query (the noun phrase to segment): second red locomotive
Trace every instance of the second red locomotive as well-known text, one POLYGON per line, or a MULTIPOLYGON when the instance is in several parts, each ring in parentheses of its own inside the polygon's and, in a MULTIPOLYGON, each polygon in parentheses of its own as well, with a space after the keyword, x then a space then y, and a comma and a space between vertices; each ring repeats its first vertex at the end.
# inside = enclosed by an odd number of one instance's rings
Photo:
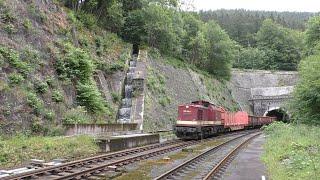
POLYGON ((189 104, 180 105, 178 108, 178 118, 174 130, 177 137, 185 139, 193 139, 206 138, 217 133, 248 128, 259 127, 263 125, 269 124, 276 119, 273 117, 268 117, 252 116, 248 115, 248 113, 243 111, 233 112, 226 111, 224 108, 216 106, 208 101, 195 101, 189 104))

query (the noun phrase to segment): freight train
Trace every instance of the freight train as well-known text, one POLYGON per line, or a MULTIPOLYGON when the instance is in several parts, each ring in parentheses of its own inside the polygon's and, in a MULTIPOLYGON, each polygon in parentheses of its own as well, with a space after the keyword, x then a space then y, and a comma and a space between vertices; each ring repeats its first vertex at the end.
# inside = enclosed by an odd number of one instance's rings
POLYGON ((174 127, 174 131, 177 137, 184 139, 199 139, 206 138, 213 135, 224 132, 245 129, 259 127, 269 124, 277 119, 274 117, 270 117, 252 116, 247 114, 249 113, 242 111, 234 112, 230 112, 226 110, 222 107, 217 106, 207 101, 199 100, 201 101, 195 101, 189 104, 183 104, 178 107, 178 118, 174 127))

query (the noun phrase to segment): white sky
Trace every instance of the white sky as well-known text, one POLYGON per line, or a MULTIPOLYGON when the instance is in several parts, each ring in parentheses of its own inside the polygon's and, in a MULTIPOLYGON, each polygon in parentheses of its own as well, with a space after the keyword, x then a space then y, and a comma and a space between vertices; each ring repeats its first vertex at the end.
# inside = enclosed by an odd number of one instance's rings
POLYGON ((278 11, 298 11, 303 12, 301 11, 312 12, 320 12, 320 0, 183 0, 181 1, 192 2, 196 10, 206 10, 213 9, 211 10, 222 9, 244 9, 255 10, 278 11))

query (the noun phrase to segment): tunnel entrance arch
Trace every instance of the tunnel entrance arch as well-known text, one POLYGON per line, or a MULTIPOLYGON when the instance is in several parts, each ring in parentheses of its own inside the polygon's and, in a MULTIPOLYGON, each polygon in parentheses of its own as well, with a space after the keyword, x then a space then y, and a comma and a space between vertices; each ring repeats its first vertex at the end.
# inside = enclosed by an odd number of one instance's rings
POLYGON ((265 116, 276 117, 277 121, 288 122, 289 122, 289 115, 287 111, 283 108, 279 107, 274 107, 272 108, 271 108, 265 112, 263 116, 265 116))

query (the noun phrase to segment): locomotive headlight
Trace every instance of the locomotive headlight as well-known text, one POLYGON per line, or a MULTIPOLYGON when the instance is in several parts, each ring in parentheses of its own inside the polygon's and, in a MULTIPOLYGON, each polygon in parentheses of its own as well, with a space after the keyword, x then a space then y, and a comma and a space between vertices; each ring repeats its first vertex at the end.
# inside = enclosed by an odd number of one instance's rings
POLYGON ((189 108, 189 106, 186 106, 186 108, 189 108))

